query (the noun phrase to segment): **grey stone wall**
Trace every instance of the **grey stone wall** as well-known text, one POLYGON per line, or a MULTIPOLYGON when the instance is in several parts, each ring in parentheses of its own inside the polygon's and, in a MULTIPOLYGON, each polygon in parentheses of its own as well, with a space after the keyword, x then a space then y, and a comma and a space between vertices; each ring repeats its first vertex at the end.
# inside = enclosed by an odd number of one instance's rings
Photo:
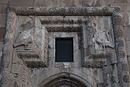
MULTIPOLYGON (((0 31, 1 35, 0 36, 0 41, 2 45, 3 39, 3 35, 5 30, 6 20, 6 9, 8 6, 15 7, 85 7, 96 6, 94 7, 101 6, 119 6, 121 9, 122 15, 123 13, 124 25, 124 31, 126 32, 125 35, 127 36, 125 36, 127 52, 128 56, 127 57, 129 62, 130 60, 130 45, 129 47, 130 41, 130 35, 129 37, 130 29, 130 9, 129 11, 130 6, 129 3, 130 5, 130 0, 28 0, 30 1, 22 0, 0 0, 0 21, 1 19, 0 24, 0 31)), ((130 65, 130 62, 129 63, 130 65)))
MULTIPOLYGON (((4 37, 5 29, 7 20, 6 16, 7 16, 6 12, 6 8, 9 7, 88 7, 95 6, 93 7, 107 6, 114 7, 116 6, 121 8, 121 13, 123 16, 123 27, 125 43, 127 59, 129 66, 129 73, 130 71, 130 33, 129 35, 130 31, 130 0, 27 0, 0 0, 0 58, 2 55, 3 37, 4 37)), ((14 62, 13 66, 16 67, 17 71, 16 70, 12 70, 13 73, 21 73, 18 71, 25 73, 24 76, 21 76, 17 79, 19 80, 18 82, 28 83, 28 85, 23 85, 26 87, 31 86, 30 82, 24 81, 22 81, 20 80, 31 79, 27 77, 28 75, 29 74, 33 72, 33 74, 34 74, 32 78, 40 78, 41 73, 39 76, 35 76, 38 75, 35 73, 40 73, 45 71, 43 70, 35 70, 35 69, 31 72, 20 62, 21 65, 15 65, 15 63, 14 62), (23 70, 19 70, 18 66, 19 67, 22 67, 23 70), (28 71, 29 73, 26 72, 28 71)), ((93 77, 93 75, 97 76, 99 83, 99 87, 100 87, 101 83, 102 83, 103 79, 102 75, 107 75, 107 73, 103 72, 103 74, 101 74, 102 72, 102 70, 98 70, 92 69, 94 70, 89 69, 87 70, 93 77)), ((108 66, 103 68, 105 72, 106 71, 111 70, 113 67, 108 66)), ((103 78, 107 81, 109 82, 106 82, 111 84, 110 79, 111 78, 103 78)), ((48 71, 51 72, 59 72, 56 70, 52 71, 46 70, 46 72, 48 71)), ((16 87, 17 87, 18 84, 15 82, 14 81, 16 87)), ((78 72, 78 71, 74 69, 72 72, 74 71, 78 72)), ((33 82, 37 81, 35 80, 31 81, 33 82)), ((62 69, 62 65, 58 65, 61 66, 62 69)), ((44 74, 47 76, 46 73, 44 74)), ((108 64, 109 66, 109 61, 108 64)), ((83 76, 85 75, 80 75, 83 76)), ((90 77, 85 77, 88 78, 90 77)), ((79 74, 81 73, 77 73, 79 74)), ((43 77, 45 76, 41 76, 43 77)), ((94 83, 93 85, 95 85, 94 83)), ((125 66, 124 67, 125 69, 125 66)), ((84 70, 85 72, 85 69, 84 70)), ((16 76, 17 78, 17 75, 16 76)), ((126 78, 127 80, 127 77, 126 78)), ((90 81, 91 83, 91 80, 90 81)))

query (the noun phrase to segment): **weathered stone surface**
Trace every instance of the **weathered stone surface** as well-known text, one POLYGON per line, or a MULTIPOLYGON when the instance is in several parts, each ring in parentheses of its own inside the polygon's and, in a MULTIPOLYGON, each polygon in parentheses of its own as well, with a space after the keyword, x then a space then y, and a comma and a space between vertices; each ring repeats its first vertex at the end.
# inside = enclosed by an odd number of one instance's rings
POLYGON ((101 6, 102 2, 103 4, 102 0, 80 0, 82 1, 82 5, 83 7, 87 7, 96 6, 96 7, 101 6))
POLYGON ((108 48, 114 48, 113 36, 112 35, 113 30, 112 29, 112 25, 110 23, 111 21, 109 17, 103 17, 105 18, 101 17, 89 17, 88 20, 88 26, 86 28, 88 31, 89 36, 87 37, 88 39, 88 47, 91 46, 94 48, 95 52, 93 50, 91 53, 91 48, 89 49, 91 54, 95 53, 97 54, 104 53, 105 53, 105 49, 108 48))
POLYGON ((28 2, 25 0, 18 0, 20 1, 16 0, 7 0, 10 2, 8 2, 11 6, 16 7, 33 7, 33 3, 34 5, 33 0, 29 0, 28 2))
POLYGON ((6 14, 0 14, 0 20, 3 20, 1 21, 0 22, 0 27, 5 27, 6 23, 6 14))
POLYGON ((7 5, 0 5, 0 14, 6 14, 6 9, 7 5))
POLYGON ((93 8, 95 7, 91 7, 85 8, 87 7, 79 8, 72 7, 68 8, 66 8, 60 7, 62 8, 57 7, 51 8, 52 7, 48 8, 43 7, 45 8, 41 7, 42 8, 17 8, 19 7, 15 8, 15 7, 13 8, 8 8, 11 10, 15 11, 17 15, 24 15, 28 16, 30 15, 45 16, 112 16, 112 14, 115 9, 116 8, 102 7, 97 7, 93 8))
MULTIPOLYGON (((128 87, 129 79, 126 48, 124 47, 126 46, 123 33, 123 28, 124 30, 122 18, 120 14, 116 14, 114 9, 110 7, 104 8, 106 7, 95 7, 89 8, 85 7, 82 8, 80 4, 83 6, 99 6, 107 2, 100 0, 83 0, 79 1, 75 0, 62 0, 60 3, 60 0, 54 1, 50 0, 43 2, 46 0, 40 1, 34 0, 34 5, 37 7, 41 6, 50 7, 48 8, 22 8, 24 9, 15 8, 14 12, 8 15, 8 20, 4 46, 3 53, 3 57, 5 62, 1 63, 6 66, 3 67, 2 82, 2 87, 46 87, 49 83, 51 87, 52 86, 51 82, 57 82, 57 84, 52 84, 57 87, 58 82, 60 87, 67 84, 66 81, 72 81, 68 84, 77 83, 81 83, 87 87, 128 87), (55 54, 56 50, 55 45, 55 37, 65 38, 69 38, 69 37, 73 38, 73 48, 74 62, 55 62, 55 54), (111 16, 115 17, 115 19, 111 21, 111 16), (61 77, 63 82, 59 83, 61 77), (53 6, 58 7, 53 9, 53 6), (81 8, 74 8, 79 6, 81 8), (67 7, 73 7, 71 8, 65 8, 67 7), (16 12, 17 15, 13 14, 16 12), (63 8, 58 8, 61 6, 63 8)), ((10 1, 11 5, 16 4, 15 0, 10 1)), ((107 4, 115 1, 109 0, 107 4)), ((25 6, 30 6, 29 3, 26 3, 25 6)), ((23 6, 25 2, 22 2, 21 6, 23 6)))
POLYGON ((10 86, 9 85, 9 83, 13 83, 11 82, 12 78, 12 74, 10 73, 11 67, 11 62, 13 54, 12 55, 13 49, 13 44, 14 36, 14 32, 16 29, 16 25, 15 27, 16 23, 16 19, 17 21, 16 14, 13 12, 11 12, 7 11, 9 12, 8 17, 8 24, 6 28, 6 34, 4 39, 5 39, 4 47, 3 52, 3 56, 1 60, 2 62, 1 66, 2 65, 1 69, 3 70, 1 71, 2 77, 1 86, 6 87, 10 86), (5 55, 6 54, 8 55, 5 55))
POLYGON ((119 1, 115 0, 113 1, 116 3, 128 3, 128 0, 117 0, 119 1))
POLYGON ((5 4, 7 4, 9 0, 1 0, 0 3, 5 4))
POLYGON ((0 42, 3 42, 5 32, 5 28, 3 27, 4 28, 0 28, 0 42))
POLYGON ((126 45, 127 43, 127 51, 129 57, 130 55, 130 41, 127 41, 126 45))
POLYGON ((48 57, 44 55, 46 55, 45 48, 46 44, 45 42, 46 38, 45 40, 45 34, 46 36, 45 31, 46 31, 44 27, 41 27, 41 23, 39 19, 37 18, 31 17, 31 16, 29 17, 18 17, 19 21, 18 19, 18 27, 16 31, 15 41, 14 43, 14 47, 16 50, 18 57, 24 60, 24 62, 28 65, 26 66, 31 67, 31 63, 33 68, 34 67, 36 67, 33 65, 37 65, 35 66, 37 67, 41 66, 42 67, 46 66, 47 62, 47 59, 44 57, 48 57))

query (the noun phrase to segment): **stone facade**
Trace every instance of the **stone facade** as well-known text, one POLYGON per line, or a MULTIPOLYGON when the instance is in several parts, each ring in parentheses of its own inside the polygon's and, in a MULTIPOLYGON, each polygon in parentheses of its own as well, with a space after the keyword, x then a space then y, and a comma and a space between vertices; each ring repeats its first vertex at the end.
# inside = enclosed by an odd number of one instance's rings
POLYGON ((19 0, 19 2, 16 0, 2 0, 0 3, 0 19, 3 20, 0 24, 0 54, 1 58, 0 79, 0 86, 3 87, 129 87, 130 85, 130 54, 129 27, 129 8, 130 0, 111 0, 107 1, 101 0, 42 0, 35 0, 23 1, 19 0), (55 50, 56 52, 55 43, 55 39, 58 38, 73 38, 73 62, 55 62, 55 50))

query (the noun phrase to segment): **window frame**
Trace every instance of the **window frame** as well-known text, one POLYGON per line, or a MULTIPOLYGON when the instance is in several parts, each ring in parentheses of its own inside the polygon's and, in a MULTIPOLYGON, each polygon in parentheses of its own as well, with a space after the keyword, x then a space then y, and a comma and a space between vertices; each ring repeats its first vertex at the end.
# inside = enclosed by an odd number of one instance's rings
POLYGON ((55 39, 55 62, 74 62, 74 54, 73 49, 74 51, 73 44, 74 46, 73 41, 73 37, 56 37, 55 39), (69 49, 73 50, 71 52, 71 56, 73 57, 70 58, 65 59, 67 60, 60 60, 63 58, 59 59, 61 58, 58 58, 57 53, 57 49, 58 51, 57 46, 57 42, 56 41, 59 40, 71 40, 73 42, 69 44, 73 46, 69 49))

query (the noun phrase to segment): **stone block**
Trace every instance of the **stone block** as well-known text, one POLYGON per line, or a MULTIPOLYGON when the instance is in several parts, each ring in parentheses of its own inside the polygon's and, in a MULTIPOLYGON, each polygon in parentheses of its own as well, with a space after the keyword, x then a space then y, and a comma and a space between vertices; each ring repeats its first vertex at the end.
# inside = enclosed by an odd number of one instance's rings
POLYGON ((97 6, 101 6, 102 3, 103 5, 103 1, 101 0, 81 0, 82 2, 82 6, 85 7, 97 6))
POLYGON ((130 55, 130 41, 125 42, 127 43, 126 49, 127 47, 127 53, 129 57, 130 55))
POLYGON ((0 28, 0 42, 3 42, 5 32, 5 28, 0 28))
POLYGON ((126 13, 128 9, 129 11, 128 4, 126 3, 117 3, 113 5, 114 7, 114 5, 120 7, 120 12, 122 12, 122 15, 125 11, 126 13))
POLYGON ((27 0, 29 1, 25 0, 9 0, 9 5, 12 7, 33 7, 33 1, 35 0, 27 0))
POLYGON ((35 0, 34 3, 34 7, 52 7, 52 1, 50 0, 35 0))
POLYGON ((0 14, 6 14, 6 11, 7 5, 2 5, 4 4, 1 5, 0 3, 0 14))
POLYGON ((103 87, 103 83, 99 83, 98 82, 97 87, 103 87))
POLYGON ((6 14, 0 14, 0 27, 5 27, 6 19, 6 14))
POLYGON ((49 58, 54 58, 55 56, 55 49, 49 49, 49 58))
POLYGON ((2 50, 3 42, 0 42, 0 60, 1 62, 2 50))
POLYGON ((128 60, 129 72, 130 74, 130 56, 128 56, 128 60))
POLYGON ((127 64, 123 63, 125 64, 122 64, 122 70, 125 71, 129 71, 128 68, 129 68, 127 64))
POLYGON ((81 7, 82 5, 80 0, 35 0, 34 3, 34 7, 81 7))
POLYGON ((74 3, 76 7, 82 7, 82 0, 74 0, 74 3))
POLYGON ((124 27, 123 33, 125 41, 127 41, 129 39, 128 34, 128 27, 126 27, 128 26, 124 27))
POLYGON ((15 73, 20 74, 22 65, 18 64, 14 64, 12 65, 13 69, 12 67, 12 73, 15 73))
POLYGON ((128 3, 128 0, 114 0, 114 3, 128 3))
POLYGON ((75 7, 75 5, 74 0, 61 0, 61 7, 75 7))
POLYGON ((0 0, 0 4, 7 4, 9 0, 0 0))
POLYGON ((127 30, 127 35, 126 40, 129 41, 130 41, 130 25, 129 28, 127 30))
POLYGON ((2 51, 3 42, 0 42, 0 51, 2 51))
POLYGON ((114 1, 115 0, 101 0, 101 5, 111 6, 114 1))

